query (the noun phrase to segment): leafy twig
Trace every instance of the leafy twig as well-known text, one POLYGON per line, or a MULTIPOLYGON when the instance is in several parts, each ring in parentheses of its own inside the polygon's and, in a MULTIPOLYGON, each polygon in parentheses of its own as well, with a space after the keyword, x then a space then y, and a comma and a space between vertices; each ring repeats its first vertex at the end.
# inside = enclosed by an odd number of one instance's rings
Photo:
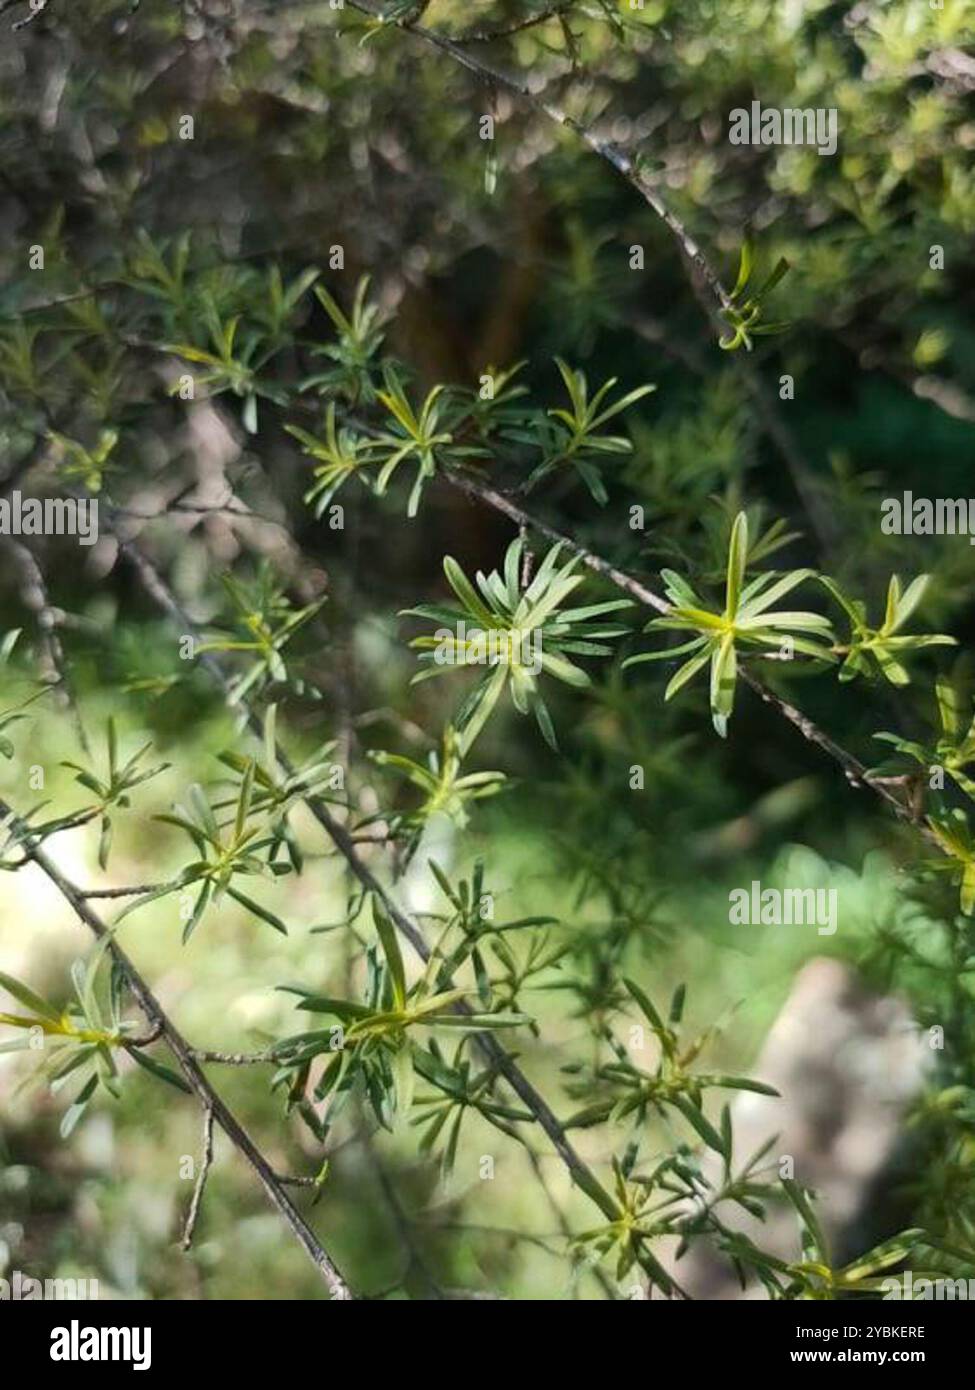
POLYGON ((63 874, 42 848, 30 842, 29 831, 7 804, 0 799, 0 816, 8 815, 22 827, 28 846, 28 857, 37 864, 99 941, 110 936, 108 948, 119 967, 136 1001, 146 1016, 161 1032, 178 1063, 189 1086, 258 1176, 270 1200, 280 1213, 322 1277, 334 1299, 349 1300, 353 1295, 338 1267, 286 1193, 270 1165, 239 1122, 212 1087, 196 1061, 193 1050, 167 1015, 151 990, 125 952, 111 936, 110 930, 89 905, 80 889, 63 874))

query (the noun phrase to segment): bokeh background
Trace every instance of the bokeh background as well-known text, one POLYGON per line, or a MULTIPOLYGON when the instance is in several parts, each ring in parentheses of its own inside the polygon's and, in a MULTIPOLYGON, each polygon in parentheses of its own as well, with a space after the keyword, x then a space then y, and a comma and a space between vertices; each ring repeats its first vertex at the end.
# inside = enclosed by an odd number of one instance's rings
MULTIPOLYGON (((409 804, 409 793, 364 759, 370 747, 420 754, 457 702, 451 681, 409 686, 415 668, 400 608, 442 596, 441 556, 453 553, 467 570, 499 564, 512 527, 448 489, 432 487, 417 521, 404 522, 402 498, 345 494, 346 530, 330 535, 301 502, 310 469, 270 408, 249 436, 232 402, 201 403, 189 414, 159 400, 166 368, 136 340, 88 350, 80 318, 72 339, 68 303, 101 284, 118 325, 146 235, 162 246, 189 231, 193 266, 214 278, 280 263, 287 279, 312 265, 346 307, 362 273, 388 317, 388 347, 413 368, 415 385, 474 384, 485 366, 525 360, 524 380, 541 400, 559 399, 555 355, 622 389, 657 383, 626 421, 634 450, 608 471, 608 505, 560 481, 543 494, 547 516, 641 576, 668 565, 718 580, 727 518, 746 500, 795 534, 773 563, 820 567, 880 606, 890 571, 933 574, 920 628, 956 636, 955 676, 967 678, 975 565, 966 539, 882 536, 879 500, 907 489, 932 497, 973 493, 975 142, 975 7, 968 3, 693 0, 577 4, 560 19, 470 47, 632 154, 729 284, 746 234, 770 268, 783 255, 792 266, 773 303, 790 330, 746 353, 724 353, 672 238, 640 196, 571 134, 397 27, 367 37, 354 10, 319 3, 51 1, 42 16, 13 32, 24 5, 0 14, 0 463, 8 479, 46 470, 41 403, 68 435, 116 423, 126 505, 149 511, 188 488, 201 504, 219 501, 228 478, 257 516, 173 515, 140 531, 182 598, 203 619, 219 611, 214 575, 268 558, 299 597, 328 594, 321 625, 304 641, 305 676, 325 694, 293 709, 297 743, 338 739, 359 813, 409 804), (728 111, 751 102, 838 110, 839 151, 729 145, 728 111), (25 269, 25 246, 46 247, 44 281, 25 269), (496 118, 495 141, 477 138, 484 113, 496 118), (645 508, 645 530, 630 529, 632 505, 645 508)), ((836 957, 858 984, 928 1023, 969 999, 957 961, 923 949, 952 892, 909 893, 918 846, 881 805, 756 700, 743 693, 727 743, 713 736, 702 690, 664 706, 658 672, 622 674, 613 660, 584 699, 561 687, 550 698, 562 756, 506 707, 481 740, 482 766, 503 768, 516 784, 436 843, 437 858, 461 874, 482 854, 502 914, 559 916, 571 946, 558 987, 536 992, 543 1039, 522 1060, 566 1114, 561 1067, 584 1047, 621 963, 661 999, 686 981, 691 1022, 722 1025, 714 1066, 749 1072, 809 959, 836 957), (838 888, 840 929, 731 927, 727 892, 751 882, 838 888), (645 789, 630 789, 631 765, 645 768, 645 789)), ((60 1101, 27 1086, 17 1056, 0 1058, 0 1268, 99 1277, 104 1294, 153 1298, 321 1296, 318 1281, 221 1137, 193 1252, 176 1248, 191 1185, 178 1177, 178 1156, 199 1151, 198 1110, 139 1074, 59 1142, 60 1101)), ((550 1206, 524 1152, 504 1153, 492 1183, 478 1181, 477 1161, 498 1139, 471 1124, 449 1184, 403 1135, 370 1146, 350 1120, 313 1222, 364 1290, 427 1297, 432 1286, 529 1298, 606 1297, 606 1281, 570 1265, 558 1211, 578 1230, 586 1209, 544 1147, 538 1159, 550 1206)), ((175 681, 174 641, 105 539, 89 553, 54 538, 40 546, 75 686, 92 731, 114 714, 127 747, 150 735, 170 766, 120 823, 107 884, 162 879, 180 866, 178 838, 151 820, 191 781, 219 776, 215 755, 235 740, 234 721, 201 675, 175 681)), ((282 981, 341 977, 342 946, 309 928, 341 919, 347 895, 341 867, 317 844, 303 875, 275 888, 275 908, 293 928, 281 939, 229 903, 183 948, 172 904, 153 905, 124 924, 122 938, 188 1037, 211 1049, 256 1047, 294 1024, 282 981)), ((840 1242, 879 1237, 911 1222, 930 1195, 947 1142, 905 1120, 881 1136, 836 1230, 840 1242)), ((37 871, 0 875, 0 967, 58 998, 86 934, 37 871)), ((869 764, 882 759, 874 732, 931 725, 933 664, 923 657, 906 694, 776 672, 779 687, 869 764)), ((77 807, 80 791, 60 761, 78 753, 70 714, 45 702, 0 765, 0 794, 24 805, 29 765, 44 767, 51 814, 77 807)), ((314 1172, 317 1148, 253 1070, 226 1068, 215 1079, 281 1171, 314 1172)), ((423 23, 453 35, 512 27, 542 8, 540 0, 433 1, 423 23)), ((3 555, 0 628, 25 627, 23 653, 3 674, 3 708, 25 689, 37 629, 16 562, 3 555)), ((99 882, 94 828, 57 841, 59 863, 81 883, 99 882)), ((302 340, 324 341, 330 325, 309 297, 302 340)), ((605 1162, 613 1143, 601 1130, 578 1136, 586 1156, 605 1162)), ((412 870, 407 891, 421 911, 436 900, 430 881, 412 870)), ((970 1210, 966 1152, 952 1194, 970 1210)), ((971 1066, 964 1030, 950 1065, 971 1066)))

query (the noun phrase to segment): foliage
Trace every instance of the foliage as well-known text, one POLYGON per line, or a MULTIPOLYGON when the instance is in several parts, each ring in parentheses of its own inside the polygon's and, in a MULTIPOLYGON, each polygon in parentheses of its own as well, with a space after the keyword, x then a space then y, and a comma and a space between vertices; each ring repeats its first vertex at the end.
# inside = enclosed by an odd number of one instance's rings
POLYGON ((450 625, 434 635, 413 638, 410 645, 421 651, 425 668, 414 681, 443 675, 452 667, 483 665, 490 667, 456 716, 464 754, 470 749, 506 687, 519 714, 532 711, 548 744, 558 748, 549 711, 538 691, 537 676, 542 672, 576 688, 588 688, 591 678, 566 655, 604 656, 612 653, 606 642, 627 632, 623 627, 591 621, 630 606, 629 600, 614 600, 568 609, 563 604, 584 579, 576 573, 578 559, 558 565, 562 545, 552 546, 527 584, 522 569, 524 546, 520 536, 507 547, 502 573, 476 574, 476 590, 452 556, 444 558, 444 573, 461 606, 458 610, 437 605, 420 605, 406 613, 450 625))
POLYGON ((119 977, 113 973, 107 1016, 103 1011, 97 993, 97 977, 105 955, 105 944, 94 949, 86 963, 77 961, 71 971, 76 998, 61 1010, 20 981, 0 972, 0 985, 27 1013, 22 1014, 0 1013, 0 1022, 25 1034, 0 1045, 3 1052, 34 1050, 37 1036, 42 1040, 44 1057, 31 1079, 47 1084, 55 1095, 72 1085, 78 1087, 61 1120, 60 1136, 68 1139, 100 1086, 116 1099, 119 1093, 119 1072, 115 1055, 125 1051, 155 1076, 186 1092, 189 1088, 181 1077, 131 1044, 137 1025, 121 1018, 122 993, 119 977))
POLYGON ((510 437, 537 444, 543 457, 528 476, 526 487, 532 487, 563 464, 570 464, 580 475, 594 500, 601 505, 607 504, 608 494, 594 460, 601 456, 631 453, 632 445, 628 438, 601 433, 603 426, 655 389, 650 384, 633 390, 610 404, 603 404, 617 383, 616 378, 608 379, 589 400, 589 388, 584 374, 578 370, 572 370, 560 359, 555 360, 569 396, 570 408, 549 409, 548 420, 536 422, 535 433, 512 431, 510 437))
POLYGON ((781 257, 772 272, 758 289, 751 288, 754 272, 754 249, 747 239, 741 250, 738 276, 729 297, 729 304, 720 311, 730 326, 731 332, 718 343, 723 350, 733 351, 743 345, 750 352, 753 348, 753 336, 782 333, 788 330, 789 324, 764 321, 762 317, 764 300, 789 272, 789 262, 781 257))
POLYGON ((700 634, 678 648, 629 658, 627 666, 690 652, 696 653, 670 679, 663 698, 669 699, 710 662, 710 704, 715 730, 724 738, 734 705, 739 647, 755 644, 808 655, 824 661, 832 660, 831 648, 822 644, 832 635, 828 619, 808 611, 773 610, 771 606, 813 575, 811 570, 798 570, 780 575, 768 570, 746 583, 745 578, 748 559, 748 525, 746 512, 740 512, 733 523, 729 547, 724 610, 719 614, 706 609, 690 584, 668 569, 661 572, 673 608, 670 614, 650 621, 647 629, 689 630, 700 634))
POLYGON ((873 1295, 892 1270, 969 1271, 975 1262, 973 967, 975 723, 939 648, 963 642, 975 586, 964 538, 887 536, 877 523, 882 490, 917 487, 919 447, 932 491, 964 490, 974 390, 967 249, 975 223, 966 45, 972 6, 771 7, 752 2, 503 4, 348 5, 335 17, 244 2, 226 26, 200 7, 50 5, 0 47, 8 215, 0 305, 3 488, 101 504, 102 538, 80 561, 68 535, 19 540, 41 577, 5 566, 0 717, 0 861, 10 893, 3 938, 20 941, 20 884, 39 873, 103 939, 73 970, 33 946, 0 984, 15 1003, 1 1048, 61 1096, 66 1140, 90 1107, 111 1099, 121 1127, 160 1083, 229 1090, 274 1168, 333 1205, 321 1239, 343 1224, 354 1291, 417 1294, 419 1268, 549 1296, 570 1275, 585 1296, 683 1292, 681 1260, 701 1244, 774 1300, 873 1295), (876 850, 897 886, 896 907, 831 946, 946 1037, 908 1122, 925 1159, 853 1260, 835 1255, 821 1207, 804 1182, 781 1176, 773 1142, 744 1156, 735 1132, 735 1094, 776 1096, 749 1061, 770 1019, 756 974, 774 991, 799 957, 728 948, 723 892, 796 840, 839 864, 876 850), (803 147, 731 147, 726 112, 752 96, 839 114, 837 158, 803 147), (208 1035, 233 1081, 171 1067, 116 945, 125 946, 208 1035), (553 1241, 525 1219, 551 1161, 567 1171, 553 1241), (738 1229, 787 1204, 797 1249, 786 1258, 738 1229), (683 633, 678 646, 628 655, 637 605, 654 612, 645 630, 683 633), (384 1267, 385 1221, 424 1251, 404 1271, 384 1267), (838 604, 843 633, 822 612, 779 606, 801 584, 838 604), (409 638, 421 666, 411 682, 395 612, 440 628, 409 638), (683 657, 667 682, 623 680, 629 666, 683 657), (868 771, 859 759, 882 717, 892 760, 868 771), (460 704, 430 677, 481 666, 460 704), (502 1184, 470 1181, 484 1151, 518 1175, 502 1184), (708 670, 712 740, 689 687, 708 670), (105 881, 82 887, 64 880, 65 864, 95 866, 105 881), (441 566, 455 602, 429 601, 441 566), (281 999, 314 1018, 298 1032, 281 999), (84 750, 96 720, 107 750, 84 750), (924 602, 927 632, 905 632, 924 602))
POLYGON ((840 605, 849 619, 851 631, 848 643, 837 647, 837 652, 845 657, 839 673, 839 680, 846 681, 871 672, 873 661, 881 674, 894 686, 908 685, 910 677, 900 658, 904 654, 933 646, 956 645, 955 639, 945 634, 914 636, 897 635, 921 601, 929 581, 929 575, 918 575, 902 594, 899 576, 892 575, 889 582, 884 619, 878 629, 871 628, 866 621, 866 607, 861 601, 848 599, 832 580, 823 577, 822 582, 840 605))

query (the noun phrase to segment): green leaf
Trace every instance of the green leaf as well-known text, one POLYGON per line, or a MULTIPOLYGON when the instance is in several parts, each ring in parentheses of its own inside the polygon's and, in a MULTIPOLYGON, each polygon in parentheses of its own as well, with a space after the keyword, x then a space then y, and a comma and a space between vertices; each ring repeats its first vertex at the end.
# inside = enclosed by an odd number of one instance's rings
POLYGON ((807 1194, 795 1180, 782 1178, 782 1187, 806 1226, 814 1242, 818 1254, 826 1261, 829 1248, 824 1234, 808 1200, 807 1194))
POLYGON ((743 1090, 771 1097, 778 1097, 781 1093, 770 1085, 750 1078, 730 1075, 717 1075, 713 1076, 702 1076, 698 1078, 701 1085, 729 1089, 743 1090))
POLYGON ((268 909, 257 903, 232 886, 228 886, 227 891, 228 895, 242 905, 251 913, 280 933, 284 935, 288 934, 286 925, 274 914, 268 909))
POLYGON ((398 940, 397 931, 378 899, 374 896, 373 901, 373 916, 389 972, 392 987, 393 1005, 398 1012, 404 1010, 406 1005, 406 983, 404 963, 398 940))
POLYGON ((936 693, 940 719, 943 731, 950 737, 955 738, 959 733, 963 718, 961 704, 952 682, 944 674, 939 674, 936 680, 936 693))
POLYGON ((624 977, 622 982, 649 1022, 654 1032, 659 1036, 667 1035, 668 1031, 662 1018, 644 991, 630 978, 624 977))
POLYGON ((493 615, 481 599, 457 562, 450 556, 445 556, 443 562, 443 570, 449 584, 465 609, 487 630, 496 625, 493 615))
POLYGON ((102 818, 98 850, 98 860, 99 868, 104 871, 107 867, 113 838, 113 826, 111 821, 107 816, 102 818))
POLYGON ((730 536, 726 585, 726 616, 729 620, 734 617, 738 609, 740 596, 743 585, 748 553, 748 528, 747 515, 743 510, 736 515, 730 536))
POLYGON ((187 942, 202 918, 210 899, 212 889, 209 880, 203 885, 194 905, 191 916, 184 928, 182 935, 183 945, 187 942))
POLYGON ((664 693, 664 698, 667 702, 707 664, 711 656, 710 650, 706 649, 698 655, 692 658, 681 666, 668 683, 664 693))
POLYGON ((921 601, 929 584, 931 575, 923 574, 916 577, 909 585, 903 596, 899 596, 895 602, 893 614, 892 630, 899 630, 913 613, 921 601))
POLYGON ((61 1023, 61 1012, 26 985, 4 972, 0 972, 0 985, 21 1004, 37 1016, 54 1023, 61 1023))
POLYGON ((85 1084, 75 1101, 68 1109, 62 1118, 59 1130, 62 1139, 68 1139, 83 1115, 88 1103, 98 1084, 97 1074, 93 1074, 85 1084))
POLYGON ((749 283, 754 266, 754 251, 753 244, 750 239, 746 238, 741 247, 738 275, 730 296, 731 300, 738 300, 741 296, 749 283))
POLYGON ((717 1131, 702 1111, 685 1096, 675 1095, 670 1101, 684 1116, 687 1121, 695 1130, 707 1146, 715 1151, 729 1162, 731 1155, 726 1142, 726 1137, 717 1131))
POLYGON ((727 722, 733 710, 737 669, 737 660, 733 634, 728 633, 722 640, 720 645, 714 652, 712 659, 710 696, 714 727, 722 738, 726 735, 727 722))
POLYGON ((919 1243, 925 1243, 925 1232, 919 1228, 911 1228, 883 1242, 841 1269, 839 1273, 844 1281, 857 1282, 884 1269, 900 1263, 914 1254, 919 1243))
POLYGON ((397 1119, 401 1122, 405 1122, 412 1108, 415 1082, 415 1076, 410 1046, 405 1042, 397 1049, 392 1061, 392 1070, 396 1100, 397 1119))
POLYGON ((137 1047, 129 1047, 127 1052, 137 1064, 158 1079, 163 1081, 187 1094, 192 1094, 192 1089, 182 1076, 177 1073, 137 1047))

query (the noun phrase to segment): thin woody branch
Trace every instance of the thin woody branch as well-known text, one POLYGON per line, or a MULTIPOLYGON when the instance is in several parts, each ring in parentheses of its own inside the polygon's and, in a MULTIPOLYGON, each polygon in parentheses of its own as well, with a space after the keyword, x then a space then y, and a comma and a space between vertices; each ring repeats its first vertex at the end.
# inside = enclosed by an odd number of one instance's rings
MULTIPOLYGON (((570 1142, 553 1110, 492 1035, 478 1035, 478 1045, 537 1120, 575 1181, 612 1220, 613 1203, 570 1142)), ((648 586, 525 511, 505 495, 462 474, 453 472, 446 474, 449 483, 505 515, 519 527, 530 528, 561 544, 590 568, 644 605, 663 613, 671 606, 648 586)), ((391 920, 425 963, 431 952, 414 918, 403 910, 360 856, 353 836, 318 797, 306 796, 306 805, 340 852, 357 880, 382 903, 391 920)), ((870 786, 901 817, 910 818, 911 813, 886 784, 871 778, 866 768, 796 708, 767 689, 746 671, 742 673, 748 684, 807 739, 839 762, 851 783, 870 786)), ((121 551, 135 568, 148 592, 185 632, 192 633, 195 627, 151 562, 134 542, 123 542, 121 551)), ((226 693, 230 683, 220 663, 212 654, 202 653, 201 660, 226 693)), ((247 721, 252 733, 259 737, 262 725, 254 712, 247 706, 247 721)), ((280 748, 276 755, 285 773, 294 771, 280 748)), ((457 1012, 470 1012, 463 1003, 458 1005, 457 1012)))
POLYGON ((257 1175, 267 1195, 315 1266, 334 1299, 349 1300, 353 1295, 338 1267, 284 1190, 278 1177, 246 1131, 213 1088, 197 1062, 193 1050, 164 1010, 147 983, 106 925, 90 906, 81 890, 65 876, 43 849, 30 841, 30 832, 6 803, 0 799, 0 816, 11 815, 14 824, 21 825, 28 848, 28 858, 37 864, 99 941, 109 937, 108 947, 139 1007, 170 1048, 190 1088, 257 1175))
MULTIPOLYGON (((466 475, 453 472, 445 475, 450 484, 504 515, 520 527, 533 529, 551 541, 563 545, 567 552, 579 558, 586 566, 602 576, 643 605, 662 613, 669 611, 670 605, 647 585, 575 541, 569 536, 530 514, 509 496, 466 475)), ((822 729, 808 716, 765 686, 743 662, 741 676, 752 690, 798 730, 807 741, 817 746, 840 765, 852 785, 869 787, 901 818, 911 821, 931 844, 943 849, 929 832, 917 826, 911 807, 891 790, 885 779, 872 776, 864 764, 822 729)))
POLYGON ((549 4, 539 11, 490 29, 470 30, 453 36, 454 42, 460 44, 489 43, 521 33, 567 15, 578 5, 578 0, 557 0, 557 3, 549 4))
MULTIPOLYGON (((472 55, 457 41, 406 19, 397 26, 450 57, 481 81, 514 94, 532 109, 576 136, 632 186, 670 231, 687 262, 705 283, 714 299, 716 310, 731 308, 731 299, 721 280, 683 222, 664 201, 653 181, 644 174, 629 153, 616 144, 603 139, 560 107, 533 92, 526 81, 472 55)), ((375 20, 382 20, 382 12, 361 0, 348 0, 349 7, 375 20)))
POLYGON ((181 1245, 184 1251, 188 1251, 192 1244, 203 1195, 213 1158, 213 1111, 211 1106, 205 1104, 203 1108, 203 1132, 200 1165, 183 1234, 181 1245))
MULTIPOLYGON (((975 502, 928 501, 926 525, 911 528, 909 494, 876 526, 880 465, 908 483, 917 454, 903 439, 933 422, 922 401, 971 428, 975 406, 964 384, 965 92, 975 89, 973 62, 923 24, 906 68, 894 34, 874 32, 867 0, 847 16, 802 16, 788 27, 794 72, 781 72, 782 31, 755 4, 739 24, 703 11, 626 17, 627 0, 293 0, 169 0, 165 32, 142 0, 120 0, 92 19, 56 0, 0 0, 18 83, 2 186, 16 209, 0 318, 0 393, 8 416, 0 492, 37 485, 66 498, 32 532, 86 535, 72 506, 98 497, 103 543, 91 553, 11 541, 0 766, 40 773, 81 719, 69 682, 109 706, 107 761, 62 762, 86 791, 0 809, 0 867, 53 894, 95 943, 53 999, 0 970, 1 1053, 37 1051, 34 1079, 70 1096, 58 1128, 67 1143, 100 1088, 115 1097, 141 1067, 190 1098, 197 1165, 182 1189, 174 1240, 189 1250, 213 1216, 216 1127, 226 1133, 335 1299, 353 1297, 330 1248, 344 1204, 389 1206, 390 1272, 357 1298, 494 1299, 533 1293, 537 1280, 514 1241, 551 1252, 566 1295, 698 1297, 694 1246, 778 1301, 875 1292, 877 1270, 975 1262, 965 1222, 964 1107, 939 1107, 929 1145, 945 1180, 912 1192, 910 1229, 838 1266, 859 1231, 790 1139, 788 1170, 738 1122, 748 1092, 787 1104, 791 1080, 700 1070, 698 1059, 722 1022, 712 993, 685 1010, 684 982, 665 1000, 656 966, 676 916, 701 921, 743 861, 777 879, 729 923, 837 927, 848 876, 833 871, 843 825, 827 826, 818 860, 782 872, 838 888, 786 888, 773 840, 820 799, 781 759, 830 776, 836 801, 890 843, 877 869, 886 905, 864 943, 871 973, 938 1025, 935 1063, 898 1092, 897 1126, 911 1100, 973 1085, 966 979, 975 913, 975 732, 966 667, 913 654, 958 643, 968 553, 943 551, 904 587, 895 572, 876 624, 873 587, 901 535, 975 534, 975 502), (118 931, 127 913, 186 887, 183 940, 239 911, 284 934, 312 870, 334 877, 342 907, 313 928, 312 977, 280 986, 340 1028, 243 1029, 228 1051, 190 1045, 139 970, 143 931, 118 931), (516 795, 515 850, 469 807, 511 785, 510 757, 488 772, 512 704, 558 754, 556 725, 567 721, 562 778, 529 742, 541 826, 516 795), (174 862, 107 870, 117 824, 139 816, 127 791, 166 770, 191 787, 166 816, 185 852, 174 862), (283 1161, 210 1067, 256 1070, 314 1137, 318 1165, 283 1161), (656 836, 631 811, 667 801, 695 704, 661 704, 710 669, 710 721, 720 737, 656 836), (750 221, 801 266, 808 333, 786 339, 782 371, 758 335, 785 330, 764 308, 789 262, 756 279, 750 221), (652 538, 678 575, 611 523, 626 482, 609 455, 626 455, 677 531, 652 538), (678 361, 662 434, 604 428, 654 388, 616 389, 630 359, 678 361), (439 1266, 440 1230, 495 1232, 502 1290, 461 1289, 439 1266), (422 544, 375 555, 406 473, 437 561, 444 529, 446 597, 422 544), (714 600, 713 548, 686 534, 716 478, 731 522, 723 608, 714 600), (713 834, 715 765, 753 797, 755 749, 779 791, 713 834), (143 745, 121 764, 117 726, 142 708, 175 754, 156 768, 143 745), (71 875, 59 833, 102 820, 97 873, 71 875), (617 253, 644 240, 658 302, 645 312, 617 253), (388 646, 392 598, 400 614, 444 626, 411 638, 415 673, 388 646), (910 121, 901 86, 932 85, 944 140, 910 121), (548 402, 517 374, 542 354, 561 373, 568 399, 548 402), (885 398, 904 429, 869 431, 873 371, 897 377, 885 398), (808 534, 810 567, 778 569, 788 518, 808 534), (933 577, 953 636, 910 621, 933 577), (882 768, 870 708, 901 687, 882 768), (129 84, 85 94, 106 53, 125 57, 129 84), (531 1187, 522 1231, 504 1213, 512 1171, 531 1187), (363 1179, 351 1197, 328 1179, 347 1145, 363 1179), (213 736, 225 771, 199 776, 193 760, 213 736), (470 1202, 494 1207, 495 1227, 462 1220, 470 1202), (230 607, 215 608, 212 566, 222 569, 230 607), (433 710, 436 728, 419 728, 402 710, 433 710), (810 612, 778 603, 802 584, 810 612), (748 540, 767 503, 780 519, 748 540), (897 159, 870 159, 881 130, 897 159), (880 798, 846 797, 834 774, 880 798), (737 277, 727 264, 729 239, 742 242, 737 277), (408 1163, 383 1159, 412 1135, 408 1163), (249 898, 248 876, 278 887, 249 898), (430 1205, 434 1160, 445 1187, 430 1205), (657 680, 627 673, 657 660, 657 680), (505 535, 503 563, 484 558, 505 535), (64 197, 48 208, 52 172, 64 197)), ((932 489, 958 475, 932 465, 965 438, 953 421, 923 469, 932 489)), ((228 962, 202 951, 201 1000, 228 962)), ((369 1254, 381 1229, 357 1219, 347 1234, 369 1254)), ((7 530, 30 537, 20 513, 10 501, 7 530)))
POLYGON ((170 888, 174 889, 182 886, 182 880, 174 880, 166 882, 149 883, 107 888, 80 890, 86 899, 113 899, 127 897, 140 896, 144 894, 163 891, 170 888))
MULTIPOLYGON (((477 1034, 480 1049, 533 1114, 576 1182, 611 1219, 615 1216, 616 1206, 568 1139, 561 1124, 546 1101, 491 1034, 477 1034)), ((395 925, 424 963, 429 962, 431 951, 417 923, 396 901, 360 856, 353 836, 343 823, 337 820, 323 801, 314 795, 305 795, 303 799, 312 815, 334 844, 358 882, 380 902, 395 925)), ((152 563, 134 541, 119 542, 122 553, 133 567, 150 596, 176 621, 183 633, 193 634, 195 626, 152 563)), ((226 694, 231 682, 218 659, 210 653, 200 653, 200 661, 226 694)), ((262 725, 255 712, 245 704, 248 727, 256 737, 262 737, 262 725)), ((279 746, 275 755, 284 772, 291 776, 295 769, 279 746)), ((454 1007, 458 1013, 471 1013, 461 1001, 454 1007)))
MULTIPOLYGON (((718 274, 680 218, 668 206, 653 183, 624 149, 603 139, 555 105, 536 95, 524 81, 468 54, 459 46, 459 42, 408 20, 399 26, 449 55, 485 83, 510 90, 533 109, 573 133, 622 176, 635 189, 672 234, 691 273, 691 286, 704 314, 719 330, 725 327, 719 312, 731 308, 731 299, 718 274)), ((835 542, 835 523, 823 506, 789 429, 778 417, 763 382, 749 362, 739 362, 737 368, 755 402, 765 428, 784 459, 800 498, 808 510, 823 545, 835 542)), ((377 12, 360 0, 349 0, 351 7, 376 18, 377 12)), ((552 6, 546 19, 567 10, 570 6, 552 6)), ((541 17, 516 25, 510 32, 540 22, 541 17)))
POLYGON ((193 1048, 192 1054, 196 1060, 204 1062, 238 1067, 256 1065, 274 1064, 277 1059, 273 1049, 252 1053, 233 1053, 193 1048))

